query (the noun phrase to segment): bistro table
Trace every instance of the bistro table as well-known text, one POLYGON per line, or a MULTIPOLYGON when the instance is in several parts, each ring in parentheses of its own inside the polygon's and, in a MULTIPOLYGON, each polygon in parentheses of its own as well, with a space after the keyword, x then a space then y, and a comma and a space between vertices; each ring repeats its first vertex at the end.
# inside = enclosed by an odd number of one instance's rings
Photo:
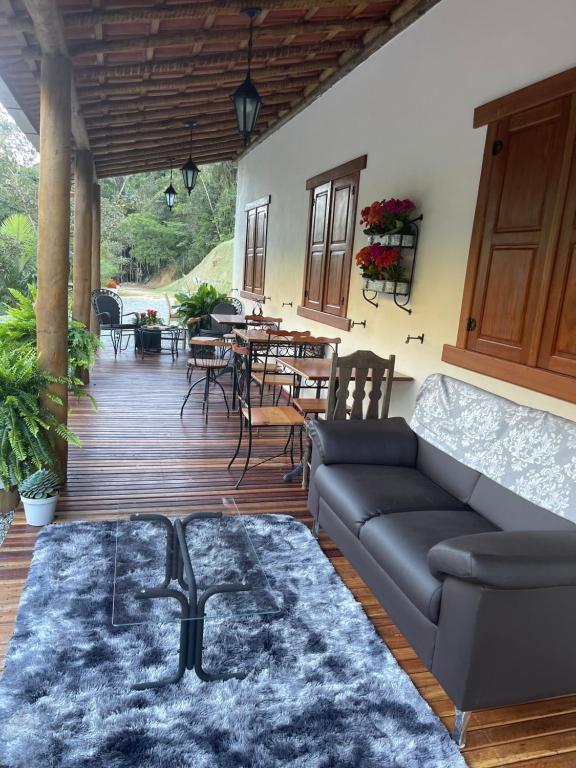
MULTIPOLYGON (((316 387, 317 394, 318 396, 323 383, 329 381, 331 372, 332 362, 331 358, 304 358, 278 357, 277 362, 300 378, 300 385, 306 387, 306 382, 310 382, 311 385, 316 387)), ((395 370, 393 376, 393 382, 409 382, 413 381, 413 377, 406 375, 395 370)))
POLYGON ((241 326, 245 326, 247 322, 245 314, 229 314, 211 313, 210 317, 217 323, 223 325, 241 326))

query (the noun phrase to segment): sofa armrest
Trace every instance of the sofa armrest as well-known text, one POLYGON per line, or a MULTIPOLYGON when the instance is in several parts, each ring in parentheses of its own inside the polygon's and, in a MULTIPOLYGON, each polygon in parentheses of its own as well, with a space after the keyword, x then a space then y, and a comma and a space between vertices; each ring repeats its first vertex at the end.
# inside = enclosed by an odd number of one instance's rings
POLYGON ((576 529, 572 531, 501 531, 476 534, 448 539, 432 547, 428 555, 428 561, 431 572, 437 577, 452 576, 458 579, 498 588, 534 588, 568 586, 576 586, 576 529))
POLYGON ((417 437, 403 418, 394 417, 381 420, 356 420, 312 421, 309 426, 309 434, 323 464, 365 464, 415 467, 418 448, 417 437))

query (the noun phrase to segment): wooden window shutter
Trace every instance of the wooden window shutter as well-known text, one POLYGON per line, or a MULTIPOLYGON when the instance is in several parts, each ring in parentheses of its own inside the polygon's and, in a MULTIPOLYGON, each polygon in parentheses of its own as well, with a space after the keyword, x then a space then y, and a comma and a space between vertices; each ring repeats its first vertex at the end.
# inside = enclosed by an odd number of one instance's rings
POLYGON ((264 277, 266 248, 268 205, 264 205, 255 209, 254 236, 253 282, 252 285, 252 292, 264 295, 264 277))
POLYGON ((243 286, 245 291, 253 292, 254 288, 254 266, 255 256, 256 234, 256 208, 247 212, 246 246, 245 251, 244 277, 243 286))
POLYGON ((323 296, 325 255, 327 242, 331 192, 331 183, 327 182, 314 188, 312 192, 312 205, 310 215, 306 276, 305 283, 303 305, 311 309, 322 310, 323 296))
POLYGON ((566 202, 563 213, 557 256, 553 272, 547 308, 545 313, 541 347, 538 363, 539 367, 560 373, 576 377, 576 154, 572 164, 566 202))
POLYGON ((546 281, 551 271, 550 263, 556 257, 555 216, 561 195, 560 179, 570 111, 570 99, 564 97, 502 119, 489 134, 492 145, 485 151, 490 163, 485 210, 478 209, 474 226, 480 230, 478 263, 466 343, 469 350, 523 364, 535 364, 540 337, 541 319, 538 315, 538 308, 548 288, 546 281))
POLYGON ((352 255, 352 248, 355 220, 355 196, 359 180, 359 174, 354 174, 336 180, 332 183, 331 198, 329 232, 326 248, 326 265, 325 269, 323 311, 342 316, 346 314, 352 255))

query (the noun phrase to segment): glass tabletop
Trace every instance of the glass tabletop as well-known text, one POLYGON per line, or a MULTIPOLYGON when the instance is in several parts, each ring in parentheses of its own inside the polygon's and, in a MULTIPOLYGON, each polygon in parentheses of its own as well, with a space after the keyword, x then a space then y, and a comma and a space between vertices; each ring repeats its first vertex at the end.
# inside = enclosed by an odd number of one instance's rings
POLYGON ((233 498, 223 498, 220 503, 183 517, 144 514, 116 520, 112 620, 114 626, 156 623, 209 620, 234 620, 257 615, 280 613, 282 602, 277 590, 272 589, 264 565, 266 554, 251 533, 233 498))

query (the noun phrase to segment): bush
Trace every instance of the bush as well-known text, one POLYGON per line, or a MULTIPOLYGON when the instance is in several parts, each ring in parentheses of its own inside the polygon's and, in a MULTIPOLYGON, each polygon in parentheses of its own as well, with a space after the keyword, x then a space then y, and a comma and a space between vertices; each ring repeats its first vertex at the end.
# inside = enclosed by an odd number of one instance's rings
POLYGON ((177 316, 185 323, 191 318, 198 318, 200 326, 205 325, 209 319, 210 310, 214 303, 226 299, 226 294, 218 291, 214 286, 207 283, 201 283, 198 287, 195 293, 188 293, 184 292, 175 294, 175 298, 178 303, 175 311, 177 316))

